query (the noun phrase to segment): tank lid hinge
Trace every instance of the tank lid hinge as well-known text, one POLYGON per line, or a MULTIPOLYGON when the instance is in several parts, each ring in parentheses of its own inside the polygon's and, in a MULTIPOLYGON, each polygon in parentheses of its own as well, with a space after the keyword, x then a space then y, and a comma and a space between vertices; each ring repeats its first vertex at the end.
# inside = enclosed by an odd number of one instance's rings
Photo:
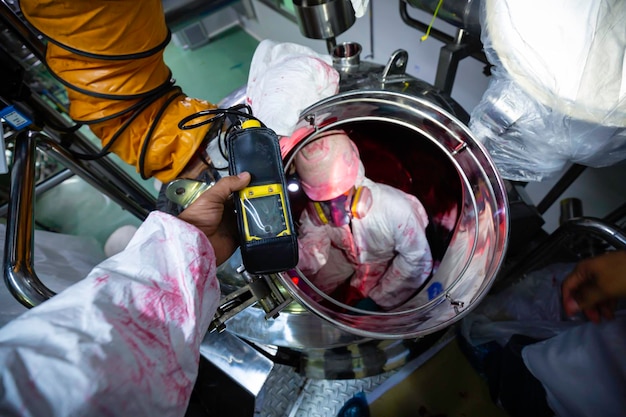
POLYGON ((449 293, 447 295, 446 293, 446 298, 450 303, 453 307, 456 314, 459 314, 464 307, 465 302, 458 300, 453 300, 449 293))
POLYGON ((279 313, 289 304, 294 300, 288 295, 281 291, 274 275, 257 275, 246 272, 243 266, 236 271, 240 273, 249 284, 229 294, 222 299, 214 317, 209 327, 209 332, 217 331, 220 332, 224 331, 226 327, 226 321, 247 308, 257 303, 266 312, 265 317, 267 319, 278 317, 279 313))
POLYGON ((401 76, 405 75, 408 59, 408 52, 405 50, 399 49, 393 52, 382 74, 382 81, 385 82, 389 78, 393 76, 401 76))

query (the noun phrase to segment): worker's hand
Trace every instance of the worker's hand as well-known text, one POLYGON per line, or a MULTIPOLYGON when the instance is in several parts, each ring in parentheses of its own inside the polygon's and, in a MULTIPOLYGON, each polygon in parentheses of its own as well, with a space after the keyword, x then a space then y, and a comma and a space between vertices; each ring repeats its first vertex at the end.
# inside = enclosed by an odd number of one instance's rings
POLYGON ((566 277, 562 285, 563 304, 566 314, 572 315, 582 310, 591 321, 599 322, 602 316, 608 319, 612 318, 616 302, 619 298, 626 297, 626 251, 612 251, 599 256, 583 260, 578 263, 573 272, 566 277))
POLYGON ((217 265, 222 264, 230 257, 238 246, 237 229, 232 202, 229 197, 233 192, 241 190, 250 183, 250 173, 244 172, 236 176, 223 177, 211 188, 204 193, 177 217, 182 220, 187 222, 197 227, 207 236, 215 251, 217 265))

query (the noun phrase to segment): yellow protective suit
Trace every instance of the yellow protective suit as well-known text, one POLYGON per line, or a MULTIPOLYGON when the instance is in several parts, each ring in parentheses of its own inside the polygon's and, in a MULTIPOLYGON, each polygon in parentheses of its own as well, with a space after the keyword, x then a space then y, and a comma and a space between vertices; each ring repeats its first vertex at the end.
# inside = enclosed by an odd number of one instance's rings
POLYGON ((25 17, 32 26, 48 39, 46 59, 50 72, 66 86, 70 102, 70 117, 77 122, 88 124, 95 135, 101 139, 103 147, 116 154, 124 161, 135 166, 144 178, 155 177, 164 183, 176 178, 193 156, 205 137, 210 125, 206 125, 190 130, 179 130, 178 123, 184 118, 200 111, 216 108, 213 104, 200 100, 188 98, 177 88, 172 88, 170 71, 163 59, 163 51, 171 37, 165 21, 161 0, 20 0, 20 7, 25 17), (127 126, 115 137, 124 125, 127 126))

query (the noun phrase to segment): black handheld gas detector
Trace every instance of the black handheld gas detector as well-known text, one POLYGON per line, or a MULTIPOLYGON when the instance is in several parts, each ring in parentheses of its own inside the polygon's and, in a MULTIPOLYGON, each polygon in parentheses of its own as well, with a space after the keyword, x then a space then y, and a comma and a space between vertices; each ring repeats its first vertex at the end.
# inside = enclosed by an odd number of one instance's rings
POLYGON ((236 175, 245 171, 251 174, 250 184, 239 192, 234 200, 241 243, 241 253, 244 266, 247 271, 254 274, 266 274, 284 271, 296 267, 298 260, 298 247, 291 214, 281 156, 277 135, 271 129, 264 127, 256 120, 251 119, 242 123, 241 128, 230 133, 227 139, 230 175, 236 175))

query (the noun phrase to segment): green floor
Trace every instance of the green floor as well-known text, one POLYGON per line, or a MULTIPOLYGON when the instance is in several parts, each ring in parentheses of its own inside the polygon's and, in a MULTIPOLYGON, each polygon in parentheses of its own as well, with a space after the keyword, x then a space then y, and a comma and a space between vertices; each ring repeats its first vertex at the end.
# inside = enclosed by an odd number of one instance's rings
MULTIPOLYGON (((195 50, 184 50, 171 42, 167 47, 164 54, 166 64, 170 67, 176 82, 188 96, 202 99, 215 103, 247 83, 248 74, 252 57, 259 42, 239 27, 234 27, 211 39, 209 43, 195 50)), ((36 219, 38 224, 55 232, 94 237, 103 245, 110 234, 119 227, 126 224, 139 225, 140 221, 80 179, 75 177, 39 196, 36 203, 36 219)), ((143 181, 132 167, 113 157, 130 174, 150 192, 157 195, 153 180, 143 181)))
POLYGON ((165 61, 170 68, 177 83, 188 96, 199 98, 216 103, 236 89, 246 84, 253 54, 259 42, 240 28, 235 27, 211 39, 209 43, 195 50, 184 50, 171 43, 165 51, 165 61))

